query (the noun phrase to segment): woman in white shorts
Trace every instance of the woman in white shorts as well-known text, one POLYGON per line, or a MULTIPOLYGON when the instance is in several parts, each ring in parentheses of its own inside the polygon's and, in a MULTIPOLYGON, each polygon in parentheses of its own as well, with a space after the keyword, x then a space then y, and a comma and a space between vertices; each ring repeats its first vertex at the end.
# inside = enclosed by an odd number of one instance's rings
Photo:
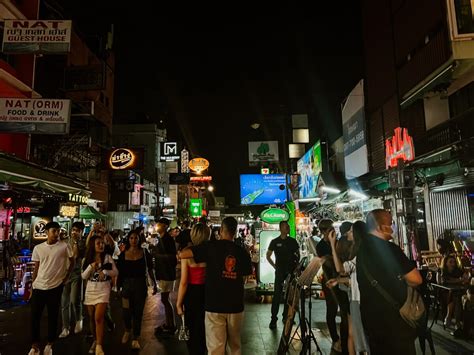
POLYGON ((103 347, 104 325, 104 316, 109 300, 111 288, 111 279, 119 274, 112 257, 104 252, 104 242, 102 236, 94 236, 90 238, 87 246, 86 255, 84 259, 82 278, 87 281, 84 304, 87 306, 90 322, 90 327, 93 334, 95 328, 95 339, 89 351, 89 354, 104 355, 103 347))

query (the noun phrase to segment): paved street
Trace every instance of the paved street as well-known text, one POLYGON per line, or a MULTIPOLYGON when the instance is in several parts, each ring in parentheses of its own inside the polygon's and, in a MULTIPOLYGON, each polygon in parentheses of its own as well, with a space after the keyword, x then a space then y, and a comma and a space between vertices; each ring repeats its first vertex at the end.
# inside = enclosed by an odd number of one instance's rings
MULTIPOLYGON (((154 335, 153 329, 161 323, 164 310, 161 306, 158 295, 149 297, 146 306, 141 339, 142 350, 138 352, 129 350, 119 342, 123 333, 123 328, 118 300, 115 295, 112 304, 113 316, 117 323, 117 327, 114 332, 107 332, 105 339, 105 354, 141 354, 145 355, 160 354, 187 354, 186 345, 175 338, 157 339, 154 335)), ((247 299, 244 326, 242 337, 243 354, 263 354, 267 355, 276 354, 282 329, 282 323, 278 322, 278 329, 274 331, 268 329, 270 318, 270 304, 256 303, 253 295, 249 292, 247 299)), ((26 355, 30 347, 30 332, 29 328, 30 320, 29 305, 22 305, 9 308, 8 304, 2 304, 0 308, 0 355, 26 355)), ((457 341, 439 326, 435 324, 433 328, 433 336, 436 348, 436 354, 474 354, 474 342, 457 341)), ((324 354, 338 354, 330 351, 331 344, 325 321, 324 301, 314 300, 313 305, 312 327, 318 342, 324 354)), ((54 348, 54 354, 68 354, 72 355, 87 354, 90 344, 83 334, 70 336, 57 341, 54 348)), ((290 352, 290 354, 299 354, 300 344, 296 339, 290 352)), ((46 319, 44 316, 41 334, 46 335, 46 319)), ((311 349, 315 350, 314 343, 311 349)))

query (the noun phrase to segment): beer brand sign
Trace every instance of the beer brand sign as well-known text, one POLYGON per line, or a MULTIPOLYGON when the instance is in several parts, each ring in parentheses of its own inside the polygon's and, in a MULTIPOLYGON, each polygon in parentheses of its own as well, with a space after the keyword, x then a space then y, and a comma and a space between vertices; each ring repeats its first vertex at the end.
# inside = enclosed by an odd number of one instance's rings
POLYGON ((5 53, 25 53, 63 54, 70 52, 70 47, 72 28, 72 22, 69 20, 5 20, 3 37, 2 50, 5 53))
POLYGON ((405 162, 414 160, 415 155, 414 150, 414 146, 413 139, 408 133, 408 129, 399 127, 395 128, 393 137, 386 140, 386 169, 397 167, 399 159, 405 162))

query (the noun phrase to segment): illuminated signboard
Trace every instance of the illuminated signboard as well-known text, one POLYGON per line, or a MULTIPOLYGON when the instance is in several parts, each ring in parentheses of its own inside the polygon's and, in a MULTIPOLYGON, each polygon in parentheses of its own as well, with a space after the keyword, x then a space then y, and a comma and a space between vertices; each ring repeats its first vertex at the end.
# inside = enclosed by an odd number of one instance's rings
POLYGON ((79 206, 75 205, 61 205, 59 214, 64 217, 70 217, 68 218, 78 217, 79 215, 79 206))
POLYGON ((203 158, 194 158, 196 159, 192 159, 189 163, 189 168, 194 172, 198 174, 202 173, 204 171, 209 168, 209 161, 203 158))
POLYGON ((262 175, 266 175, 270 174, 270 169, 268 168, 261 168, 261 173, 262 175))
POLYGON ((144 150, 142 149, 119 148, 109 151, 106 160, 108 169, 117 170, 128 170, 135 169, 139 170, 143 169, 143 158, 144 150))
POLYGON ((47 238, 46 230, 45 227, 47 223, 51 221, 52 220, 48 217, 32 217, 31 222, 31 229, 33 238, 36 239, 43 240, 47 238))
POLYGON ((178 143, 176 142, 160 142, 160 161, 168 162, 172 162, 177 161, 180 159, 180 154, 178 154, 178 143))
POLYGON ((399 127, 395 128, 393 137, 386 140, 386 168, 388 169, 391 167, 397 167, 398 163, 398 160, 402 160, 405 162, 413 160, 415 156, 414 149, 414 145, 412 137, 408 133, 408 129, 399 127))
POLYGON ((20 207, 17 209, 17 213, 31 213, 31 208, 29 207, 20 207))
POLYGON ((184 148, 181 152, 181 173, 189 173, 189 152, 185 149, 184 148))
POLYGON ((68 195, 68 201, 73 202, 75 202, 81 204, 87 204, 88 200, 88 197, 83 195, 78 194, 74 194, 70 193, 68 195))
POLYGON ((207 182, 212 181, 212 176, 198 176, 196 177, 190 177, 190 181, 193 182, 207 182))
POLYGON ((189 212, 192 218, 193 217, 201 217, 202 215, 202 199, 190 199, 190 205, 189 212))

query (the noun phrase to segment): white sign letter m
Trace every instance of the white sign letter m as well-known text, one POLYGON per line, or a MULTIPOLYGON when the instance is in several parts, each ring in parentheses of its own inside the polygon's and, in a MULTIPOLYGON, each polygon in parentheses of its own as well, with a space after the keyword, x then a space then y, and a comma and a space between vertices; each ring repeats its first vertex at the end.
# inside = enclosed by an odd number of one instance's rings
POLYGON ((166 156, 173 155, 177 155, 177 143, 175 142, 171 142, 173 143, 166 142, 168 143, 164 143, 164 155, 166 156))

